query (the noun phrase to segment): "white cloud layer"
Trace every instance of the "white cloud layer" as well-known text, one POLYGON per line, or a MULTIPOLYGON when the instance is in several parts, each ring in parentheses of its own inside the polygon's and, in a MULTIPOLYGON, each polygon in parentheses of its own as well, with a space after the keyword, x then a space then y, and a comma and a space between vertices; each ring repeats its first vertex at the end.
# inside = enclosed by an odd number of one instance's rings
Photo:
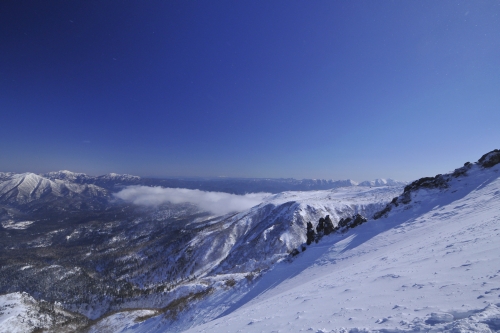
POLYGON ((271 193, 253 193, 242 195, 238 195, 219 192, 208 192, 197 190, 184 189, 140 186, 130 186, 113 195, 118 198, 138 205, 149 206, 157 206, 167 202, 176 204, 181 203, 191 203, 196 205, 202 209, 220 215, 232 212, 239 212, 250 208, 261 203, 265 197, 269 196, 271 193))

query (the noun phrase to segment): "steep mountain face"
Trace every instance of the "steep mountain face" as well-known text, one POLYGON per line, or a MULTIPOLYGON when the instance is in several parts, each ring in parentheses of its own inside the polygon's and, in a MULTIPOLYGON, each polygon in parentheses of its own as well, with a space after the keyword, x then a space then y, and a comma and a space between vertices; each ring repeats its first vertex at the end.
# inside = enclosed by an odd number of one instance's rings
MULTIPOLYGON (((221 216, 202 211, 193 204, 168 204, 146 208, 111 199, 110 190, 144 182, 142 178, 111 174, 100 178, 66 172, 51 173, 44 176, 1 173, 0 291, 16 309, 37 318, 45 329, 58 331, 48 320, 59 311, 45 310, 59 307, 65 314, 53 323, 73 322, 75 329, 87 326, 89 332, 148 332, 181 331, 200 325, 192 331, 259 331, 266 330, 334 332, 426 331, 481 332, 496 331, 500 311, 493 302, 496 290, 497 243, 493 239, 498 218, 500 152, 495 150, 449 174, 420 179, 406 186, 380 186, 395 183, 379 180, 356 186, 352 181, 336 189, 303 192, 289 191, 267 197, 261 204, 243 212, 221 216), (319 218, 331 217, 335 232, 306 247, 306 226, 309 221, 316 228, 319 218), (23 310, 19 292, 26 292, 34 298, 28 310, 23 310), (484 298, 489 301, 490 307, 481 307, 484 298), (479 256, 488 260, 484 266, 479 256)), ((29 331, 20 320, 0 309, 0 321, 8 319, 12 325, 29 331)))
POLYGON ((13 174, 9 177, 4 177, 4 179, 0 184, 0 202, 4 202, 21 205, 40 200, 48 201, 63 198, 75 198, 80 197, 86 199, 103 198, 108 195, 107 191, 95 185, 80 185, 68 182, 64 182, 60 180, 53 180, 31 173, 13 174))
POLYGON ((500 309, 493 303, 498 295, 496 264, 498 248, 496 240, 499 211, 500 175, 495 151, 478 161, 448 175, 422 179, 410 184, 397 200, 410 196, 411 200, 381 214, 382 205, 375 205, 375 197, 394 194, 385 192, 387 188, 374 188, 363 194, 353 192, 353 188, 321 192, 296 193, 292 192, 276 195, 260 205, 226 220, 237 219, 225 228, 245 226, 258 232, 252 233, 244 230, 236 237, 236 232, 225 234, 226 238, 235 240, 225 259, 198 281, 208 284, 215 282, 207 295, 201 301, 190 303, 174 322, 161 312, 144 321, 132 330, 125 329, 118 319, 113 320, 117 332, 160 332, 165 330, 182 331, 191 326, 202 325, 189 331, 196 332, 244 331, 249 332, 272 331, 355 332, 408 332, 412 331, 483 332, 496 332, 500 309), (372 219, 358 227, 347 229, 323 238, 320 243, 311 245, 290 260, 273 259, 272 253, 278 253, 288 244, 304 244, 304 224, 294 233, 294 221, 312 221, 326 213, 330 214, 337 225, 339 218, 361 213, 372 219), (336 209, 329 205, 336 200, 347 202, 350 198, 355 205, 337 203, 341 214, 335 214, 336 209), (252 219, 277 223, 254 223, 252 219), (374 220, 371 216, 387 216, 383 219, 374 220), (237 223, 246 218, 242 226, 237 223))
POLYGON ((466 162, 463 167, 455 169, 454 172, 447 174, 439 174, 434 177, 426 177, 418 179, 405 187, 403 192, 400 196, 396 197, 382 210, 374 215, 374 218, 377 219, 388 215, 392 210, 398 211, 412 209, 421 206, 422 201, 426 202, 429 197, 438 193, 445 192, 455 193, 465 186, 461 185, 467 181, 471 175, 474 179, 477 177, 486 177, 485 182, 489 182, 490 178, 495 176, 485 171, 500 163, 500 150, 496 149, 486 154, 485 154, 475 163, 466 162))
MULTIPOLYGON (((17 174, 10 173, 2 175, 2 181, 0 181, 0 234, 4 230, 24 229, 35 224, 44 224, 48 226, 54 222, 84 214, 90 211, 98 211, 103 210, 107 207, 110 196, 108 191, 100 187, 90 184, 79 184, 56 179, 52 180, 32 173, 17 174)), ((7 244, 14 239, 9 239, 0 246, 7 244)))
POLYGON ((136 176, 112 175, 91 178, 86 175, 62 171, 41 176, 32 174, 3 174, 0 219, 0 293, 26 292, 38 300, 44 300, 52 304, 59 301, 63 308, 94 320, 121 309, 155 309, 150 315, 167 312, 165 325, 179 328, 193 325, 188 321, 178 321, 175 314, 203 301, 225 296, 231 286, 248 284, 278 262, 289 257, 289 253, 305 242, 306 222, 316 223, 319 218, 329 214, 334 222, 357 213, 369 216, 384 207, 390 199, 401 191, 401 187, 371 188, 352 186, 323 191, 281 193, 270 197, 260 205, 241 213, 218 216, 202 211, 192 204, 166 204, 152 208, 139 207, 112 198, 110 191, 95 184, 105 183, 107 188, 121 188, 124 183, 140 181, 136 176))
MULTIPOLYGON (((289 262, 281 262, 255 282, 253 287, 242 292, 244 296, 235 300, 223 315, 186 332, 296 332, 303 331, 336 333, 355 332, 498 332, 500 315, 499 235, 500 213, 500 153, 496 150, 485 155, 476 163, 468 163, 450 174, 420 179, 411 184, 388 206, 392 208, 358 227, 323 238, 319 244, 312 246, 289 262)), ((135 327, 134 332, 161 332, 147 325, 160 322, 151 319, 135 327)), ((199 313, 210 319, 209 311, 199 313)), ((122 327, 118 332, 133 332, 122 327)))
POLYGON ((43 301, 38 301, 26 293, 13 293, 5 295, 0 295, 0 332, 17 333, 33 332, 35 331, 68 333, 78 331, 84 328, 89 324, 89 320, 84 316, 66 311, 61 306, 43 301))
MULTIPOLYGON (((259 205, 246 212, 241 213, 227 220, 227 224, 231 226, 225 230, 231 230, 229 237, 224 238, 235 240, 231 244, 231 251, 222 256, 223 260, 214 272, 221 273, 233 273, 254 271, 266 269, 289 254, 292 250, 297 248, 306 241, 306 224, 311 221, 315 227, 320 218, 329 215, 336 227, 340 220, 358 214, 370 217, 384 206, 394 194, 400 193, 401 188, 395 187, 388 187, 381 189, 370 189, 354 187, 347 187, 326 191, 292 192, 285 192, 272 196, 259 205)), ((199 238, 205 238, 201 234, 199 238)))

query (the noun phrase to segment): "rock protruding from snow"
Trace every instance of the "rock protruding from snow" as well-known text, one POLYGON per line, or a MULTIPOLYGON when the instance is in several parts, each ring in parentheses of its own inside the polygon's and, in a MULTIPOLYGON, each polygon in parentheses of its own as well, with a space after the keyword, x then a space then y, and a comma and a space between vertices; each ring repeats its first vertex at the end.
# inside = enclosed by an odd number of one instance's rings
MULTIPOLYGON (((301 331, 338 333, 355 332, 373 333, 388 332, 472 332, 483 333, 500 331, 500 260, 499 254, 500 178, 500 163, 488 168, 474 163, 464 175, 456 177, 450 174, 445 188, 430 186, 411 190, 411 203, 398 205, 386 219, 370 222, 341 234, 324 237, 320 246, 311 246, 307 250, 288 262, 281 263, 261 277, 243 300, 212 321, 186 332, 268 332, 277 331, 296 332, 301 331)), ((186 318, 192 318, 191 312, 186 318)))
MULTIPOLYGON (((316 234, 314 230, 313 226, 311 222, 307 222, 307 229, 306 236, 307 238, 306 242, 308 246, 309 245, 315 240, 316 236, 316 234)), ((321 220, 320 221, 321 223, 321 220)))
POLYGON ((490 168, 500 163, 500 150, 496 149, 486 154, 485 154, 475 163, 466 162, 463 167, 455 169, 452 173, 444 174, 439 174, 434 177, 424 177, 417 180, 406 186, 403 193, 399 196, 394 198, 384 209, 374 214, 374 219, 378 219, 387 215, 392 209, 401 205, 405 205, 410 204, 418 193, 427 190, 441 190, 448 189, 455 180, 459 181, 463 178, 467 177, 470 172, 479 168, 490 168))
POLYGON ((8 294, 0 295, 0 331, 12 333, 39 332, 73 332, 78 331, 89 324, 89 320, 81 315, 72 313, 63 309, 59 304, 55 304, 43 301, 38 301, 26 293, 21 293, 17 292, 8 294))
POLYGON ((489 168, 492 167, 497 164, 500 163, 500 149, 496 149, 482 156, 478 161, 479 164, 485 168, 489 168))
POLYGON ((354 228, 368 221, 365 217, 360 214, 357 214, 352 217, 349 217, 341 219, 338 224, 338 227, 346 230, 350 228, 354 228))

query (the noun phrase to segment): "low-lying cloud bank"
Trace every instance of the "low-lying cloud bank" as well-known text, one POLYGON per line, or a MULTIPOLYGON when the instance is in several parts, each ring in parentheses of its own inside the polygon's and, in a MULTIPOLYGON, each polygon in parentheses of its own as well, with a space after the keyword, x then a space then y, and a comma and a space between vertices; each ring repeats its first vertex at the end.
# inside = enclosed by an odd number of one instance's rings
POLYGON ((220 192, 209 192, 197 190, 184 189, 140 186, 130 186, 113 195, 116 197, 138 205, 149 206, 157 206, 168 202, 176 204, 183 203, 191 203, 196 205, 202 209, 220 215, 232 212, 239 212, 250 208, 261 203, 265 197, 272 195, 269 193, 253 193, 242 195, 238 195, 220 192))

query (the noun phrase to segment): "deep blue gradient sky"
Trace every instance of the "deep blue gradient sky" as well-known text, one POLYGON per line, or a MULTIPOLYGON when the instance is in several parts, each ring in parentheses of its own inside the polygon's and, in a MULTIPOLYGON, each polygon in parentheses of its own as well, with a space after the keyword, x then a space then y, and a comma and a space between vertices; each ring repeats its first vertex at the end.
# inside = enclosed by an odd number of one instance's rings
POLYGON ((323 178, 363 180, 384 177, 406 180, 447 172, 500 146, 500 1, 87 1, 4 1, 0 3, 0 171, 43 172, 64 169, 97 175, 110 172, 127 173, 143 176, 209 176, 323 178))

